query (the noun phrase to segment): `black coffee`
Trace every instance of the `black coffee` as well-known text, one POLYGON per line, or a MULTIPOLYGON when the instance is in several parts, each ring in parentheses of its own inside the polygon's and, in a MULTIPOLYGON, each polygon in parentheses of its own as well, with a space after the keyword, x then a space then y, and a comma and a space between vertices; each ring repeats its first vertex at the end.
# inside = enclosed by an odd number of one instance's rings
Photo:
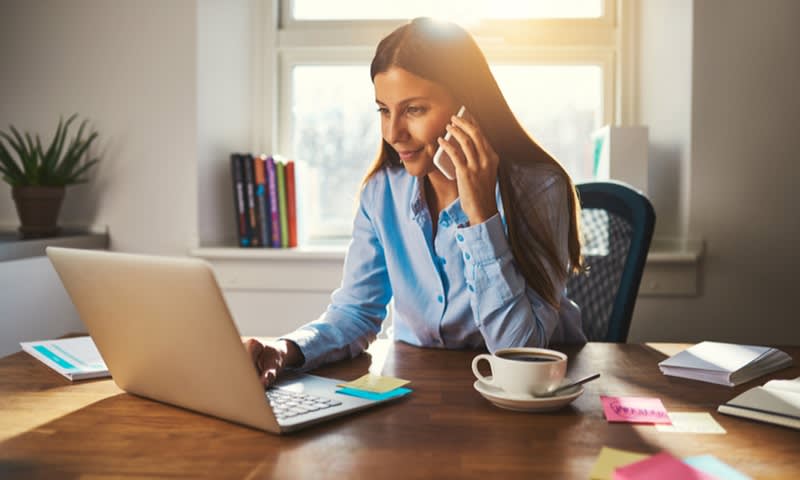
POLYGON ((498 355, 498 357, 511 360, 530 362, 553 362, 561 359, 560 358, 552 356, 542 354, 522 353, 505 353, 498 355))

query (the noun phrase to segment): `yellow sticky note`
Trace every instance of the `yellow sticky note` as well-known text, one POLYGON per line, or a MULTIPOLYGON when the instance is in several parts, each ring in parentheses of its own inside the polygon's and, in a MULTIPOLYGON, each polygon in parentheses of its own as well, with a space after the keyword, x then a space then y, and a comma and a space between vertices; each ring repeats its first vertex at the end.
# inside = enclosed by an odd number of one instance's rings
POLYGON ((613 473, 615 469, 649 457, 650 455, 633 452, 611 448, 603 446, 590 474, 590 479, 595 480, 613 480, 613 473))
POLYGON ((384 393, 395 389, 406 384, 410 383, 409 381, 393 377, 376 375, 369 373, 353 381, 337 385, 343 387, 347 387, 377 393, 384 393))
POLYGON ((728 432, 707 412, 669 412, 669 416, 672 423, 671 425, 656 425, 657 430, 663 432, 690 433, 705 434, 724 434, 728 432))

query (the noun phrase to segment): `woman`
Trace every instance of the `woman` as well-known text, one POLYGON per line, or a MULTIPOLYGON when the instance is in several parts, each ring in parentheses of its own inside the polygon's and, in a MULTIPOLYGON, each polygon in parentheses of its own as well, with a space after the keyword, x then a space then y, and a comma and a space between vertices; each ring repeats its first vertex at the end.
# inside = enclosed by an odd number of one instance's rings
POLYGON ((567 275, 581 264, 577 217, 579 208, 573 184, 561 166, 528 136, 511 112, 479 48, 468 33, 456 25, 420 18, 397 29, 379 43, 370 68, 384 137, 379 153, 364 180, 341 285, 324 315, 274 343, 265 345, 250 339, 245 344, 266 387, 286 368, 307 369, 360 354, 378 334, 390 299, 394 300, 393 321, 394 339, 423 347, 496 349, 514 346, 546 346, 549 342, 570 343, 585 342, 577 306, 564 296, 567 275), (456 168, 455 180, 450 180, 433 165, 433 155, 440 145, 456 168), (468 112, 462 119, 453 116, 462 104, 468 112), (444 142, 445 131, 453 136, 444 142))

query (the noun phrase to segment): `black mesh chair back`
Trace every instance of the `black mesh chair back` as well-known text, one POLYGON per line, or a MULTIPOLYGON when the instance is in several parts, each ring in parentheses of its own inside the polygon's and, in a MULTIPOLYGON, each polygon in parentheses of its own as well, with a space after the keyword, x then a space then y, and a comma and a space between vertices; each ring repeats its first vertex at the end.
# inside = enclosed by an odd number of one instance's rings
POLYGON ((582 273, 571 276, 567 283, 568 296, 580 306, 584 331, 589 341, 626 342, 641 279, 655 224, 655 212, 649 200, 641 193, 621 182, 608 181, 576 184, 582 208, 580 221, 584 239, 583 252, 587 269, 582 273))

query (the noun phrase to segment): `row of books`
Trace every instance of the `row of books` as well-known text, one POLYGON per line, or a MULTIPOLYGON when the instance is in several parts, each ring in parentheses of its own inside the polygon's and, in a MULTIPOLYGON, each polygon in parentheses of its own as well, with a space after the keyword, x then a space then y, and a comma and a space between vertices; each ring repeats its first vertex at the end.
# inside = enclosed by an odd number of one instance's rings
POLYGON ((236 211, 238 244, 242 247, 261 247, 284 248, 297 246, 297 214, 295 162, 279 160, 271 156, 234 153, 230 155, 234 202, 236 211))

